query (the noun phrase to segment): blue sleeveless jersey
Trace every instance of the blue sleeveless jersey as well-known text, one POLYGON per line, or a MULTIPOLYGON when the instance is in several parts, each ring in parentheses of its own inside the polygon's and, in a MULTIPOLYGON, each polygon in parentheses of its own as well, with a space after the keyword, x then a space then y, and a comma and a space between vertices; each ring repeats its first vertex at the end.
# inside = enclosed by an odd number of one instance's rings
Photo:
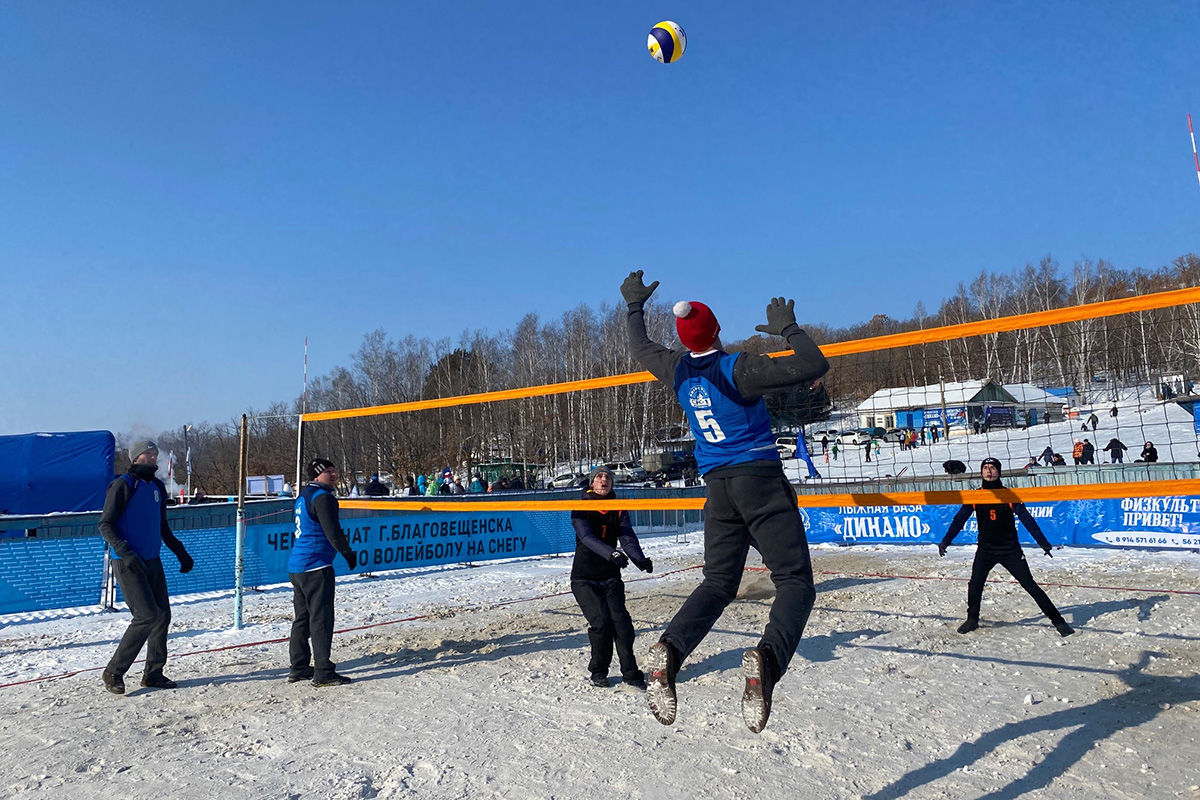
POLYGON ((288 561, 288 573, 301 573, 331 566, 336 552, 326 535, 312 508, 313 500, 321 494, 330 494, 327 490, 316 483, 310 483, 300 493, 294 505, 294 514, 295 524, 294 537, 288 561))
MULTIPOLYGON (((137 555, 144 559, 159 559, 162 542, 161 535, 161 520, 162 506, 165 501, 164 493, 157 482, 142 480, 130 474, 126 474, 117 479, 126 481, 134 491, 121 516, 116 522, 116 527, 119 534, 130 546, 137 555)), ((115 551, 110 548, 110 557, 120 559, 115 551)))
POLYGON ((699 471, 703 474, 715 468, 755 461, 779 461, 780 457, 774 441, 764 398, 750 401, 742 397, 734 384, 733 369, 739 355, 718 351, 696 358, 686 354, 679 362, 675 370, 674 388, 679 402, 685 412, 696 442, 695 455, 699 471))

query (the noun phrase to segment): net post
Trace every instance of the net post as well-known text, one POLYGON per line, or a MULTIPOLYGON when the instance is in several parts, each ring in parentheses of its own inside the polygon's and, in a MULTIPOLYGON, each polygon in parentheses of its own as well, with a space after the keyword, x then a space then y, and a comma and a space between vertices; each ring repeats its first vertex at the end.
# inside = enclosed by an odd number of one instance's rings
POLYGON ((239 447, 238 486, 235 538, 235 579, 234 602, 234 630, 241 630, 243 626, 243 592, 244 568, 245 505, 248 439, 248 417, 243 413, 240 426, 239 447))

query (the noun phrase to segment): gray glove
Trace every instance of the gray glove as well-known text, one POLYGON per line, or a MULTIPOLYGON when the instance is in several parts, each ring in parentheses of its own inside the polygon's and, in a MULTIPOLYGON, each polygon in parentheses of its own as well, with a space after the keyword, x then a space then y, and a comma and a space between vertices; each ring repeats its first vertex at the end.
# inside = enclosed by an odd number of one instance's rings
POLYGON ((621 294, 628 305, 640 304, 648 300, 659 285, 659 281, 654 281, 648 288, 643 281, 643 270, 638 270, 630 273, 621 286, 621 294))
POLYGON ((796 324, 794 309, 794 300, 786 300, 782 297, 772 298, 766 309, 767 324, 756 326, 756 330, 769 335, 781 335, 788 326, 796 324))

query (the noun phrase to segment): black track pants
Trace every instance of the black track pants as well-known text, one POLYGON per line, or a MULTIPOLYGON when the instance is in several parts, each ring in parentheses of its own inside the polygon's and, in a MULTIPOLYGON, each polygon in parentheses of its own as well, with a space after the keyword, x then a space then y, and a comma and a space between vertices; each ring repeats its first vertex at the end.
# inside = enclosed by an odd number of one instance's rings
POLYGON ((704 578, 669 624, 662 638, 677 650, 682 662, 701 642, 738 592, 752 536, 756 542, 777 591, 760 644, 771 648, 782 671, 786 669, 797 648, 816 596, 805 530, 797 509, 795 494, 783 476, 737 475, 706 479, 708 487, 705 509, 705 555, 704 578))
POLYGON ((335 672, 336 665, 330 660, 334 622, 334 598, 335 576, 332 566, 303 573, 290 573, 289 577, 294 588, 294 620, 292 625, 289 649, 290 661, 290 673, 295 676, 304 674, 311 664, 315 669, 314 680, 321 681, 330 678, 335 672))
POLYGON ((121 559, 113 559, 112 564, 116 579, 133 617, 108 665, 110 671, 121 676, 125 675, 145 644, 146 648, 145 674, 150 675, 161 675, 167 658, 167 636, 171 615, 168 589, 161 559, 144 559, 145 569, 144 574, 133 573, 121 559))
POLYGON ((1052 624, 1057 624, 1065 620, 1044 591, 1034 580, 1023 552, 999 554, 977 549, 973 564, 972 574, 968 589, 968 616, 978 618, 980 611, 983 590, 989 573, 998 564, 1002 566, 1013 576, 1035 601, 1043 613, 1048 617, 1052 624))
POLYGON ((623 677, 632 678, 640 674, 633 651, 633 645, 635 636, 631 618, 626 608, 623 580, 617 578, 604 581, 572 581, 571 589, 588 623, 588 633, 591 649, 589 671, 595 676, 607 676, 615 645, 623 677))

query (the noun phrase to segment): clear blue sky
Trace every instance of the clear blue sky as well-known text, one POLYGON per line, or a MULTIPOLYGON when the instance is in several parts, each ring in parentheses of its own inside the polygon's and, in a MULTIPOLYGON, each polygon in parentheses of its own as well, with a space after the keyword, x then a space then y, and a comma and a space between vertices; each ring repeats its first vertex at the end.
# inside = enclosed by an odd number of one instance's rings
POLYGON ((551 319, 577 304, 619 299, 618 284, 632 267, 662 281, 663 300, 698 299, 713 305, 730 339, 750 334, 772 294, 795 296, 807 320, 844 325, 881 313, 908 317, 919 299, 932 308, 979 269, 1008 270, 1051 253, 1066 265, 1085 257, 1153 269, 1200 247, 1200 197, 1184 115, 1200 113, 1200 6, 1195 2, 798 2, 419 3, 54 3, 14 0, 0 5, 0 309, 10 337, 0 353, 0 433, 86 429, 156 431, 188 422, 218 421, 299 393, 303 338, 310 336, 310 375, 346 363, 366 332, 381 326, 393 336, 455 337, 468 328, 505 329, 531 310, 551 319), (675 65, 659 65, 646 54, 645 35, 659 19, 674 19, 688 32, 688 51, 675 65))

